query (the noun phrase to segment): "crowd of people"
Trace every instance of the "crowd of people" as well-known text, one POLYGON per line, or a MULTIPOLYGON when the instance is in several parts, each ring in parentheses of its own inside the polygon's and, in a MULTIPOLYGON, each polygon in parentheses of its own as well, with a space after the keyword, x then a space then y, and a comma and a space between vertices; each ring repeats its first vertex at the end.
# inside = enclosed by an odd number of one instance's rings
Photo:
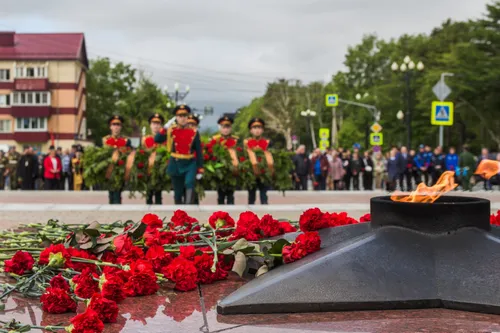
POLYGON ((499 185, 499 176, 488 180, 474 176, 474 171, 481 160, 487 159, 500 160, 500 154, 491 154, 488 149, 483 148, 479 156, 475 156, 469 151, 469 147, 465 145, 459 154, 453 146, 449 148, 446 154, 441 147, 432 148, 427 145, 420 145, 417 151, 408 149, 404 146, 400 148, 393 147, 385 154, 376 149, 361 152, 359 147, 355 146, 351 149, 345 149, 341 147, 324 151, 317 149, 306 155, 306 148, 303 144, 297 148, 295 156, 293 157, 294 167, 293 175, 295 183, 295 190, 309 190, 308 182, 312 180, 313 190, 364 190, 383 189, 389 191, 412 191, 423 181, 428 187, 435 184, 444 171, 455 171, 455 180, 463 190, 471 190, 475 182, 484 181, 484 190, 492 190, 492 185, 499 185))
POLYGON ((32 146, 24 145, 22 154, 18 152, 15 146, 11 146, 7 152, 0 150, 0 190, 67 190, 82 190, 83 186, 83 178, 82 159, 83 148, 79 145, 72 146, 71 150, 67 149, 63 151, 60 147, 56 149, 54 146, 50 146, 49 151, 45 154, 35 151, 32 146))

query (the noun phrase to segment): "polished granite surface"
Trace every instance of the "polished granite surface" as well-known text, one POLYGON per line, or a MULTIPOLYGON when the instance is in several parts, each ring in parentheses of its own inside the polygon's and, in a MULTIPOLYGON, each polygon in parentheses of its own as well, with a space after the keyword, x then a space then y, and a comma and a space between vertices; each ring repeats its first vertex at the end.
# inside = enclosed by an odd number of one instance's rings
MULTIPOLYGON (((138 298, 129 298, 120 304, 120 315, 117 323, 106 325, 105 332, 227 332, 231 333, 252 332, 376 332, 392 333, 415 332, 500 332, 500 316, 438 309, 389 311, 374 311, 300 314, 242 315, 223 316, 217 314, 215 309, 218 301, 246 282, 236 276, 231 276, 229 280, 209 285, 201 286, 199 290, 185 293, 172 292, 169 288, 163 288, 157 295, 138 298)), ((25 323, 47 325, 66 324, 72 315, 50 315, 42 312, 37 300, 27 301, 15 295, 7 301, 6 311, 0 314, 0 321, 14 318, 25 323)))

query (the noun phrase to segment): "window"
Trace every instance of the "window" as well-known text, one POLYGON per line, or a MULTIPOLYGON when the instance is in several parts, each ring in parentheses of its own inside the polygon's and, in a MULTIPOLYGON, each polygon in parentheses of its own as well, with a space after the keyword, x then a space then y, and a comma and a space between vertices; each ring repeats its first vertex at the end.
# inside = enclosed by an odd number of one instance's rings
POLYGON ((9 81, 10 79, 10 70, 8 69, 0 69, 0 81, 9 81))
POLYGON ((47 76, 47 67, 45 66, 31 66, 27 67, 16 67, 16 77, 19 78, 46 78, 47 76))
POLYGON ((16 131, 42 131, 46 130, 46 118, 40 118, 33 117, 29 118, 17 118, 16 121, 16 131))
POLYGON ((40 105, 50 105, 50 92, 14 92, 12 97, 13 103, 11 104, 20 106, 27 105, 35 106, 40 105))
POLYGON ((0 120, 0 133, 10 133, 11 131, 11 120, 0 120))
POLYGON ((0 95, 0 107, 5 107, 10 106, 10 95, 0 95))

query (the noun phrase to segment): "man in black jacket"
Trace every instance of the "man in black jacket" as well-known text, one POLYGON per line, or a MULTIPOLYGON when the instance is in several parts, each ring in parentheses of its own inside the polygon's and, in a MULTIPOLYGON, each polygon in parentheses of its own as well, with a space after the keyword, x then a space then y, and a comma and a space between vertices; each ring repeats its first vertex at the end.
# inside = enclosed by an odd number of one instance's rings
POLYGON ((295 183, 295 190, 301 190, 305 191, 308 190, 308 176, 310 168, 310 161, 308 157, 305 153, 306 148, 303 144, 296 149, 296 155, 292 159, 294 166, 293 174, 295 183))

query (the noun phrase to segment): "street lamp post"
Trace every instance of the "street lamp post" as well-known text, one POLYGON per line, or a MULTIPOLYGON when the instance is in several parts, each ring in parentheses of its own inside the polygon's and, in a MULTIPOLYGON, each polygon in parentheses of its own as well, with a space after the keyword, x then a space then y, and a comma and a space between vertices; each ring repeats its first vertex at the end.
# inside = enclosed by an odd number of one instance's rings
POLYGON ((404 79, 406 87, 406 115, 407 137, 407 145, 408 149, 411 149, 412 133, 412 126, 411 128, 412 120, 411 97, 411 78, 414 71, 424 71, 424 65, 420 60, 416 65, 409 56, 406 56, 400 66, 397 62, 392 62, 391 69, 395 72, 401 71, 400 72, 404 73, 404 79))
POLYGON ((317 148, 316 141, 314 133, 313 123, 311 122, 312 118, 316 116, 316 112, 309 109, 308 109, 304 111, 301 111, 301 116, 305 117, 307 119, 311 134, 311 137, 314 150, 315 149, 317 148))
POLYGON ((169 91, 168 93, 168 86, 165 86, 164 89, 165 93, 169 98, 170 99, 175 101, 175 105, 177 105, 179 101, 183 101, 190 91, 190 87, 187 84, 184 92, 180 92, 179 89, 179 83, 176 82, 174 85, 174 92, 170 93, 169 91))

